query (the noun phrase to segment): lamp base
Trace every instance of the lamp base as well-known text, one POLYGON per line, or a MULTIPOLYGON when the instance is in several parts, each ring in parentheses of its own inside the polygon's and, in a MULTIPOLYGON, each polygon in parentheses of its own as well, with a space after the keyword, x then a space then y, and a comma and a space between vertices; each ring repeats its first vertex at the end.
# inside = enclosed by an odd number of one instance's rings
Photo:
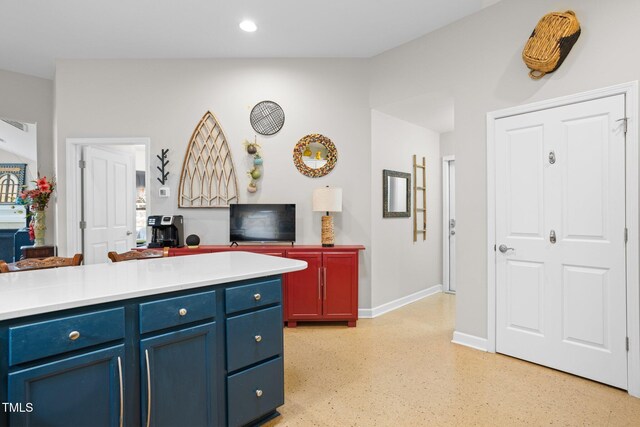
POLYGON ((327 215, 322 217, 322 247, 333 247, 335 242, 334 230, 333 223, 333 218, 327 215))

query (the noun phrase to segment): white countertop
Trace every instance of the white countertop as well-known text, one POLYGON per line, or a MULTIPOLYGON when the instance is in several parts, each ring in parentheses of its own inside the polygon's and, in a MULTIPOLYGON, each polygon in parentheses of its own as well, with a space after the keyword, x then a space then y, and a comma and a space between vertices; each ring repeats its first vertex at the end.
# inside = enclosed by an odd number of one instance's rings
POLYGON ((245 252, 234 251, 216 253, 131 261, 0 274, 0 320, 8 319, 78 307, 158 294, 279 274, 306 269, 307 263, 303 261, 245 252))

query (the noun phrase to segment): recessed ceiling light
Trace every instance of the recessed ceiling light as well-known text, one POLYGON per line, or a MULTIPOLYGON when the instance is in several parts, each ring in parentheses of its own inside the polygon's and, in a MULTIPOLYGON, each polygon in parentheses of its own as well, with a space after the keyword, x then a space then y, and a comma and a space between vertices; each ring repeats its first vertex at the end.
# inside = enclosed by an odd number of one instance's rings
POLYGON ((243 20, 239 25, 239 26, 243 31, 248 32, 254 32, 258 29, 256 25, 253 21, 249 20, 243 20))

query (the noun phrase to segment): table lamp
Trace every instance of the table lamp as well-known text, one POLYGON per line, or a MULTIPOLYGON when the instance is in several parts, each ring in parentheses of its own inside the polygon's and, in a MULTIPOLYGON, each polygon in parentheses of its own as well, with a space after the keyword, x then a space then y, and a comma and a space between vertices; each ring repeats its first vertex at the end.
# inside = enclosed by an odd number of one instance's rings
POLYGON ((334 247, 334 235, 333 218, 328 214, 331 212, 342 212, 342 188, 332 188, 328 187, 316 189, 313 192, 313 211, 326 212, 326 215, 322 216, 322 247, 334 247))

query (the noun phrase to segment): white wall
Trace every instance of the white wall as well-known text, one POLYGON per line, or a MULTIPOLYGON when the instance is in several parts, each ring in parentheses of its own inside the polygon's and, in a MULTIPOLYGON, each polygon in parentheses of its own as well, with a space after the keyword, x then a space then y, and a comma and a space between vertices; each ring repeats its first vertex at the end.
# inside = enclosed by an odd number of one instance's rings
POLYGON ((455 145, 454 136, 453 132, 448 132, 440 134, 440 153, 441 157, 455 155, 455 145))
POLYGON ((373 108, 410 97, 415 94, 439 90, 449 91, 455 98, 455 146, 457 182, 457 301, 456 330, 480 337, 487 337, 487 297, 486 268, 489 245, 486 234, 486 112, 640 79, 640 55, 636 54, 640 33, 640 0, 537 0, 504 0, 478 13, 374 58, 372 62, 371 102, 373 108), (531 80, 521 58, 522 48, 539 19, 549 11, 574 9, 582 25, 582 35, 560 69, 538 81, 531 80))
MULTIPOLYGON (((370 272, 371 221, 369 192, 371 167, 368 61, 328 59, 310 60, 266 59, 258 60, 58 60, 55 79, 57 124, 56 137, 57 171, 60 176, 65 173, 66 139, 73 137, 149 137, 151 141, 151 175, 147 180, 154 214, 182 214, 185 218, 185 234, 199 234, 204 244, 228 243, 228 209, 177 209, 178 184, 185 151, 194 128, 207 110, 211 110, 220 122, 231 148, 240 188, 241 202, 272 203, 297 203, 297 239, 299 243, 319 244, 321 213, 312 213, 311 198, 313 189, 326 185, 343 187, 343 212, 335 216, 336 244, 363 244, 369 249, 360 255, 360 307, 369 308, 371 303, 369 280, 370 272), (242 142, 255 136, 249 122, 249 113, 254 104, 263 100, 273 100, 283 107, 286 117, 284 128, 273 137, 258 137, 264 160, 264 175, 259 184, 259 191, 252 195, 245 190, 249 182, 247 158, 242 142), (305 177, 297 171, 292 160, 293 148, 300 138, 311 133, 320 133, 332 139, 338 150, 338 160, 335 169, 325 177, 316 179, 305 177), (159 185, 154 172, 159 163, 155 156, 163 148, 169 148, 168 185, 171 189, 171 198, 163 199, 156 197, 159 185)), ((66 253, 66 223, 65 188, 59 188, 58 244, 62 253, 66 253)))
MULTIPOLYGON (((371 282, 372 290, 372 307, 375 308, 390 302, 442 283, 442 216, 441 163, 439 149, 439 137, 437 133, 377 111, 373 109, 371 144, 372 161, 371 186, 372 266, 371 282), (427 240, 423 241, 420 235, 417 242, 413 243, 413 215, 409 218, 382 218, 383 190, 383 168, 412 174, 413 164, 412 157, 415 153, 419 162, 424 155, 427 165, 427 240)), ((418 202, 422 203, 421 197, 418 202)))

